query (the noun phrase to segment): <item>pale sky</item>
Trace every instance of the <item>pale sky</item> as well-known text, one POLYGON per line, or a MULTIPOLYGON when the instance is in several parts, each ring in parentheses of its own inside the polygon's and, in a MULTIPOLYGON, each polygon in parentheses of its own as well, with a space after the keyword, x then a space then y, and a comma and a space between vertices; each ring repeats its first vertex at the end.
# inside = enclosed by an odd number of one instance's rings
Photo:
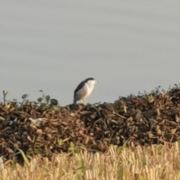
POLYGON ((0 91, 5 90, 9 92, 8 99, 19 99, 23 93, 28 93, 31 100, 39 96, 38 90, 43 89, 46 93, 59 100, 62 105, 72 103, 73 92, 80 81, 90 76, 96 78, 98 83, 92 95, 87 101, 91 103, 98 102, 112 102, 120 96, 125 96, 131 93, 137 94, 139 91, 149 91, 160 85, 164 88, 167 88, 175 83, 179 83, 180 71, 179 72, 180 62, 180 1, 176 0, 168 1, 167 0, 161 1, 154 0, 150 1, 139 0, 135 1, 107 0, 93 0, 89 1, 85 0, 33 0, 29 1, 15 0, 11 1, 7 0, 0 0, 0 91))

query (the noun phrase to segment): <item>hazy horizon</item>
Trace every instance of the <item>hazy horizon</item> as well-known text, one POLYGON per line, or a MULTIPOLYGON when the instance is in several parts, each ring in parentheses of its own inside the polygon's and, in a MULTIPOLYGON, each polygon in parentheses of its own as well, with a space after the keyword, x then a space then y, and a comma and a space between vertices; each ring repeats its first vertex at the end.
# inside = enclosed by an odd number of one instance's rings
MULTIPOLYGON (((80 0, 74 1, 70 0, 52 1, 33 0, 28 2, 17 0, 12 1, 1 1, 0 12, 0 60, 1 64, 0 69, 0 91, 5 90, 9 91, 8 99, 19 99, 23 93, 29 94, 31 99, 37 98, 40 94, 37 90, 42 89, 46 93, 59 100, 60 104, 64 105, 72 103, 74 90, 80 81, 90 76, 94 77, 98 82, 92 95, 87 101, 91 103, 98 102, 111 102, 119 98, 118 97, 145 91, 150 91, 159 85, 166 89, 176 83, 180 83, 179 79, 180 55, 180 10, 179 12, 180 1, 175 0, 171 1, 154 1, 146 2, 142 0, 132 1, 106 1, 98 0, 84 1, 80 0)), ((2 94, 0 94, 0 100, 2 100, 2 94)))

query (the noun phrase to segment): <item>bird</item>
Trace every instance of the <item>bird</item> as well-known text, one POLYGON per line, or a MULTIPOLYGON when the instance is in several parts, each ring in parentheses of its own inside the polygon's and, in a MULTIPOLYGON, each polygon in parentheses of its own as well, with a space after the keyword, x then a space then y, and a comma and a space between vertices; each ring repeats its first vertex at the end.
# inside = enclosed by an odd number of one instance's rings
POLYGON ((74 91, 74 99, 73 104, 77 104, 77 102, 79 102, 83 104, 85 104, 85 99, 89 96, 90 96, 92 92, 94 89, 96 82, 96 80, 92 77, 90 77, 86 79, 81 82, 80 83, 76 88, 74 91))

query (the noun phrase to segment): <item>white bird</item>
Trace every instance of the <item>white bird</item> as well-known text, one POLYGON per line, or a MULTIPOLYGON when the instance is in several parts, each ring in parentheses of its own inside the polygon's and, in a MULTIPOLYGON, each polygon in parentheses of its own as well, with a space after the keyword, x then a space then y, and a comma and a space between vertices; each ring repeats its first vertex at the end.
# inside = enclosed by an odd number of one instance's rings
POLYGON ((81 82, 77 87, 74 92, 74 103, 75 105, 78 101, 84 104, 85 103, 85 99, 91 94, 95 86, 96 82, 97 81, 93 78, 92 77, 88 78, 81 82))

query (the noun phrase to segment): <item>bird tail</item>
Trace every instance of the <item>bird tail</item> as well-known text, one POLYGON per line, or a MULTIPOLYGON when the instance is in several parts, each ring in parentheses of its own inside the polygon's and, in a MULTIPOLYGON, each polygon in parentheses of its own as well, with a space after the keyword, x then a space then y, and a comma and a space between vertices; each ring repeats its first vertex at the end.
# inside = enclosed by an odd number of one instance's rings
POLYGON ((74 104, 78 103, 77 102, 76 98, 74 96, 73 103, 74 104))

